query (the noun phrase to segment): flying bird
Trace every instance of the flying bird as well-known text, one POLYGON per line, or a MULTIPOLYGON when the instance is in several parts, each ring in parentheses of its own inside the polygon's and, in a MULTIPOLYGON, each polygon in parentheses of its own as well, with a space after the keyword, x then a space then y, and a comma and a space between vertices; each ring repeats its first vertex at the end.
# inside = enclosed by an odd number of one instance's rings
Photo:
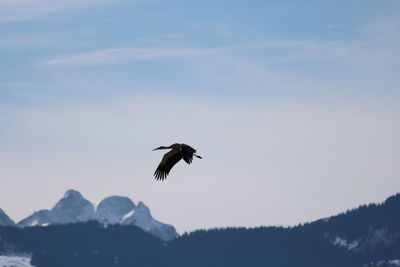
POLYGON ((162 180, 166 179, 166 178, 173 166, 183 158, 183 159, 187 164, 191 164, 193 160, 193 156, 202 159, 202 157, 196 154, 196 150, 188 145, 184 144, 175 143, 167 147, 163 146, 153 149, 153 151, 157 150, 166 149, 172 149, 164 155, 154 174, 156 180, 162 180))

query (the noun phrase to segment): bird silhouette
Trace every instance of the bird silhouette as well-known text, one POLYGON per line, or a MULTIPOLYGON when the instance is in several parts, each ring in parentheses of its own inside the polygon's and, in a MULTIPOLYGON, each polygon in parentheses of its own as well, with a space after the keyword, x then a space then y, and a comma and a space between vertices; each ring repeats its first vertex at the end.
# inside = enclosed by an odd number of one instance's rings
POLYGON ((188 145, 176 143, 169 146, 161 146, 157 148, 153 149, 153 151, 157 150, 168 149, 172 149, 164 155, 154 174, 156 180, 165 180, 173 166, 177 163, 183 158, 183 159, 187 164, 191 164, 193 160, 193 156, 202 159, 202 157, 196 154, 196 150, 188 145))

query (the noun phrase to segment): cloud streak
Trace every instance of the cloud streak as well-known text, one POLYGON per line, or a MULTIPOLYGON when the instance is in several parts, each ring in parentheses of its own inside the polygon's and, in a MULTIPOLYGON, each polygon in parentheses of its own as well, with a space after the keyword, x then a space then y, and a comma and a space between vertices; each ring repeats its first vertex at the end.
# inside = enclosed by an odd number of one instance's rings
POLYGON ((344 58, 358 52, 368 50, 374 49, 375 42, 320 42, 315 40, 277 39, 262 41, 252 44, 247 44, 229 45, 222 47, 214 47, 210 48, 198 47, 179 47, 171 48, 149 47, 118 47, 103 49, 56 57, 47 59, 42 61, 42 65, 55 66, 94 65, 98 65, 115 64, 121 62, 152 60, 158 60, 167 58, 186 57, 201 56, 215 54, 233 54, 245 51, 265 52, 273 54, 270 59, 279 57, 279 61, 294 61, 314 59, 323 59, 344 58), (278 54, 277 49, 281 51, 278 54))
MULTIPOLYGON (((0 0, 0 22, 8 22, 30 20, 43 18, 53 14, 61 13, 66 11, 70 11, 79 9, 105 5, 111 4, 117 2, 123 2, 120 0, 115 1, 107 0, 56 0, 58 1, 50 0, 0 0)), ((138 1, 132 0, 127 1, 130 2, 136 2, 138 1)))
POLYGON ((155 60, 165 58, 187 57, 208 55, 216 52, 216 49, 194 48, 141 48, 129 47, 127 48, 113 48, 93 51, 79 54, 49 59, 42 62, 43 65, 58 66, 85 65, 94 65, 111 64, 119 62, 146 60, 155 60))

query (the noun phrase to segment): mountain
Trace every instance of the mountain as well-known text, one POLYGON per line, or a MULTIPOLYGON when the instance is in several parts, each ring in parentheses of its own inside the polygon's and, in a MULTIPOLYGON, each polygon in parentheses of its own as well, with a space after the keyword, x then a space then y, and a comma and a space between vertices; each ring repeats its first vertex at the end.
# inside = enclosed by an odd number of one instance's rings
POLYGON ((129 225, 125 226, 118 224, 104 226, 96 221, 88 221, 90 222, 52 225, 45 227, 28 227, 22 228, 20 227, 0 226, 0 255, 12 256, 27 255, 31 255, 31 265, 38 267, 117 267, 139 266, 143 267, 158 266, 162 266, 162 259, 158 257, 165 243, 159 238, 135 226, 129 225))
POLYGON ((273 266, 290 267, 297 266, 318 267, 322 266, 331 267, 391 267, 400 266, 400 193, 386 199, 383 203, 364 205, 341 214, 316 221, 291 227, 262 227, 250 229, 240 228, 205 230, 198 231, 184 235, 170 243, 165 250, 165 255, 174 255, 179 258, 167 257, 165 266, 189 266, 193 267, 208 266, 273 266))
POLYGON ((320 232, 324 239, 332 245, 341 249, 346 250, 354 254, 368 254, 368 255, 380 253, 386 254, 391 257, 400 257, 396 251, 391 251, 391 247, 400 245, 400 193, 388 198, 381 204, 375 204, 363 205, 356 209, 350 210, 344 213, 304 225, 305 228, 320 232))
POLYGON ((11 220, 5 212, 0 208, 0 226, 9 226, 9 225, 11 226, 15 224, 13 220, 11 220))
POLYGON ((137 206, 132 212, 128 213, 122 221, 122 225, 133 225, 137 226, 145 231, 153 234, 159 237, 164 240, 172 240, 178 236, 175 229, 172 225, 165 224, 158 221, 153 218, 148 207, 141 201, 137 206))
POLYGON ((35 212, 30 216, 24 219, 18 223, 18 226, 24 227, 37 225, 42 226, 46 226, 50 224, 64 224, 76 222, 83 222, 94 219, 95 213, 94 205, 84 198, 78 191, 74 190, 68 190, 64 195, 64 197, 58 201, 54 207, 50 210, 42 210, 35 212))
POLYGON ((121 223, 125 216, 127 215, 136 208, 136 206, 133 201, 126 197, 118 196, 112 196, 106 198, 101 201, 97 208, 96 215, 96 220, 104 224, 110 224, 121 223))
POLYGON ((52 220, 51 217, 51 211, 47 210, 40 210, 33 213, 33 214, 24 219, 19 222, 18 223, 17 225, 21 227, 37 226, 45 226, 49 225, 52 220))
POLYGON ((91 220, 95 217, 95 209, 93 204, 87 200, 77 191, 72 189, 67 191, 62 199, 58 201, 51 211, 52 217, 50 223, 54 224, 59 223, 63 224, 75 222, 83 222, 91 220))
POLYGON ((175 229, 172 225, 165 224, 154 219, 151 215, 149 208, 141 201, 136 207, 133 201, 126 197, 120 196, 114 196, 108 197, 102 200, 96 210, 93 204, 82 196, 80 192, 71 189, 66 192, 63 198, 59 200, 51 210, 41 210, 36 212, 19 222, 18 226, 22 227, 39 226, 47 226, 53 224, 63 224, 83 222, 94 220, 104 225, 116 224, 133 225, 137 226, 145 231, 157 236, 163 240, 170 240, 177 237, 178 235, 175 229))
POLYGON ((20 228, 8 226, 0 226, 0 254, 9 251, 32 253, 32 265, 39 267, 127 267, 131 266, 162 267, 201 267, 205 266, 234 267, 250 266, 255 267, 269 266, 292 267, 296 266, 319 267, 400 267, 400 193, 379 204, 364 205, 335 216, 291 227, 226 228, 222 229, 200 230, 186 234, 166 242, 145 231, 135 226, 123 223, 131 221, 139 226, 141 218, 147 221, 151 219, 149 210, 143 203, 139 203, 132 211, 122 217, 122 224, 111 224, 106 226, 94 221, 83 223, 20 228))

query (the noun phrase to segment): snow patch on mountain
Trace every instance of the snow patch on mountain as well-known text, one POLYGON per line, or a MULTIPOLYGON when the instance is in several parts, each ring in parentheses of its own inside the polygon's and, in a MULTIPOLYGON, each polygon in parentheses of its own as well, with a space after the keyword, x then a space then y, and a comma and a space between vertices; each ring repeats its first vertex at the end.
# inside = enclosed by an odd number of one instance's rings
POLYGON ((396 259, 394 260, 390 260, 389 263, 396 266, 400 266, 400 259, 396 259))
POLYGON ((32 222, 29 226, 35 226, 40 225, 38 223, 38 219, 36 219, 33 221, 32 222))
POLYGON ((335 236, 332 238, 330 238, 332 245, 348 249, 356 252, 360 251, 364 252, 369 251, 374 251, 377 246, 381 245, 385 245, 387 246, 395 242, 400 235, 399 233, 391 233, 387 227, 384 227, 379 229, 375 229, 371 228, 368 233, 368 234, 357 239, 349 240, 342 236, 325 234, 324 238, 328 238, 331 236, 335 236))
POLYGON ((400 266, 400 259, 395 259, 393 260, 385 260, 373 262, 371 262, 367 264, 363 264, 362 267, 379 267, 383 266, 388 267, 396 267, 400 266))
POLYGON ((351 242, 343 238, 336 236, 333 242, 333 245, 341 247, 344 247, 348 249, 349 250, 353 250, 357 248, 359 244, 359 240, 355 240, 351 241, 351 242))
POLYGON ((157 236, 158 236, 164 240, 172 240, 178 236, 175 229, 172 225, 165 224, 158 221, 153 218, 148 207, 142 202, 139 202, 133 214, 122 221, 122 224, 127 225, 134 225, 139 227, 145 231, 149 232, 157 236))
POLYGON ((45 224, 50 222, 51 220, 51 212, 48 210, 41 210, 36 212, 35 212, 31 215, 21 221, 17 224, 18 226, 23 227, 35 226, 45 224))
POLYGON ((135 211, 133 210, 125 214, 122 218, 120 222, 121 223, 125 220, 133 215, 135 211))
POLYGON ((399 237, 399 233, 398 232, 394 233, 389 232, 389 231, 388 227, 383 227, 379 229, 371 229, 368 234, 364 239, 365 245, 368 248, 374 250, 376 246, 381 244, 385 245, 389 245, 394 242, 395 242, 398 237, 399 237))
POLYGON ((0 256, 0 266, 3 267, 34 267, 34 266, 30 264, 31 258, 26 256, 6 256, 2 255, 4 256, 0 256))

